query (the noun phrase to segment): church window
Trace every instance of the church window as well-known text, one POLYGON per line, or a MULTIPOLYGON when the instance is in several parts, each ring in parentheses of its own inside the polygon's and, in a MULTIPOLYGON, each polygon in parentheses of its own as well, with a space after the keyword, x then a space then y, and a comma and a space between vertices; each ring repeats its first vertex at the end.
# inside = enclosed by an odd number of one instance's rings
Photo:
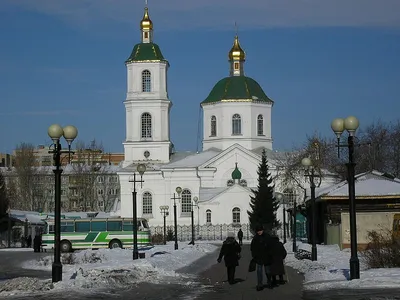
POLYGON ((185 189, 182 191, 181 198, 181 211, 183 215, 186 215, 191 213, 192 205, 192 200, 191 193, 189 190, 185 189))
POLYGON ((247 187, 247 181, 245 179, 241 179, 240 181, 240 185, 246 187, 247 187))
POLYGON ((147 215, 152 214, 152 194, 149 192, 144 192, 142 196, 143 214, 147 215))
POLYGON ((260 113, 260 115, 258 115, 257 120, 257 135, 261 136, 262 135, 264 134, 263 129, 263 117, 260 113))
POLYGON ((141 138, 151 138, 152 136, 152 119, 150 114, 148 113, 143 113, 141 117, 141 138))
POLYGON ((239 64, 240 63, 236 62, 234 64, 234 69, 237 70, 239 69, 239 64))
POLYGON ((145 32, 144 35, 144 36, 147 40, 148 36, 148 32, 145 32))
POLYGON ((212 116, 211 119, 211 136, 216 136, 217 134, 217 120, 215 116, 212 116))
POLYGON ((236 207, 234 209, 233 207, 232 214, 232 220, 233 224, 240 224, 240 208, 236 207))
POLYGON ((241 133, 241 116, 238 114, 234 114, 232 118, 232 135, 240 135, 241 133))
POLYGON ((230 179, 227 181, 227 186, 233 186, 234 184, 234 180, 230 179))
POLYGON ((296 196, 293 190, 291 189, 285 189, 283 193, 284 195, 284 199, 286 200, 285 203, 286 205, 293 206, 294 201, 296 196))
POLYGON ((149 70, 144 70, 142 73, 142 92, 151 92, 151 74, 149 70))
POLYGON ((211 210, 209 209, 207 210, 206 211, 206 223, 211 224, 211 210))

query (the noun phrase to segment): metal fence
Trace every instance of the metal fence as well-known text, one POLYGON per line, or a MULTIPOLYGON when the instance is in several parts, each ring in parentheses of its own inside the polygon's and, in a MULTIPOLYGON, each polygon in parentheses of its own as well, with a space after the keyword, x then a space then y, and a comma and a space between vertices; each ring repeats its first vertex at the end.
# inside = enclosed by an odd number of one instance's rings
MULTIPOLYGON (((250 230, 249 224, 242 224, 238 225, 228 224, 222 224, 218 225, 195 225, 195 240, 225 240, 229 232, 233 232, 237 239, 237 234, 240 228, 243 232, 243 239, 252 239, 253 235, 250 230)), ((178 225, 177 230, 178 241, 190 241, 192 236, 192 227, 189 225, 178 225)), ((164 226, 151 226, 150 228, 152 235, 159 234, 163 234, 164 230, 164 226)), ((169 231, 174 232, 174 226, 167 226, 167 236, 169 231)))

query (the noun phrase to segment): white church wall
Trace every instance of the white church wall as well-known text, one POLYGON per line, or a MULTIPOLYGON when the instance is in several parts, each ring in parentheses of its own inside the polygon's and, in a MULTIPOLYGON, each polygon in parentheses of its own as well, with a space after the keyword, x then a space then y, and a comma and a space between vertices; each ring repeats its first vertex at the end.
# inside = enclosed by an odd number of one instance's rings
POLYGON ((167 98, 167 66, 167 62, 139 62, 135 63, 131 63, 127 65, 127 99, 133 99, 137 98, 144 99, 142 98, 149 99, 149 98, 162 99, 167 98), (149 70, 151 74, 151 92, 142 93, 142 72, 145 70, 149 70))
POLYGON ((219 103, 204 105, 203 108, 203 151, 214 147, 219 149, 224 150, 237 143, 248 149, 254 149, 262 146, 267 148, 272 149, 271 129, 271 105, 249 102, 217 102, 219 103), (241 135, 232 135, 232 118, 234 114, 239 114, 241 117, 241 135), (264 117, 264 128, 265 136, 257 136, 257 115, 261 113, 264 117), (211 116, 215 116, 217 120, 217 136, 211 136, 211 116))

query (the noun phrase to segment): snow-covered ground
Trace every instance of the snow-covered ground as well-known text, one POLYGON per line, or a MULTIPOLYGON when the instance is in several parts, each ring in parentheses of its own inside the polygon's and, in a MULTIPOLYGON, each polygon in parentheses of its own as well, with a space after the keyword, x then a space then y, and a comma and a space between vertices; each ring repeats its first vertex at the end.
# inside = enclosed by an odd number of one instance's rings
MULTIPOLYGON (((338 245, 317 245, 317 261, 306 260, 299 260, 295 258, 292 249, 292 242, 285 244, 288 254, 285 261, 288 266, 292 267, 305 275, 304 289, 311 290, 336 289, 339 288, 398 288, 400 285, 400 268, 370 269, 364 264, 362 254, 359 254, 360 266, 360 279, 354 280, 349 280, 349 269, 350 249, 346 249, 341 251, 338 245)), ((299 249, 311 251, 311 245, 298 242, 299 249)))
MULTIPOLYGON (((106 249, 78 251, 70 254, 63 254, 63 281, 52 284, 51 279, 43 280, 23 277, 0 282, 0 297, 9 295, 42 293, 48 291, 64 291, 81 289, 85 290, 112 287, 112 288, 125 287, 129 284, 142 282, 153 283, 167 283, 171 281, 179 281, 187 285, 191 285, 191 275, 176 273, 175 271, 192 263, 198 259, 216 250, 217 246, 204 242, 191 245, 180 243, 178 250, 174 250, 173 242, 166 245, 161 245, 145 251, 139 251, 145 253, 146 259, 132 260, 132 250, 126 249, 106 249)), ((28 269, 45 270, 51 271, 53 256, 51 252, 49 255, 36 260, 26 262, 21 266, 28 269)), ((0 251, 7 251, 12 249, 3 249, 0 251)))

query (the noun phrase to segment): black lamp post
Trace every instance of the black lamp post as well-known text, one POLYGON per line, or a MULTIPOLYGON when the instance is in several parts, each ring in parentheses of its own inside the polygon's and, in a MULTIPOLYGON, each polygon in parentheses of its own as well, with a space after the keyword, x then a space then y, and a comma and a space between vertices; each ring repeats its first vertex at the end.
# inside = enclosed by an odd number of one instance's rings
POLYGON ((191 242, 188 244, 194 245, 195 243, 195 235, 194 218, 194 211, 193 207, 195 206, 198 207, 198 198, 196 195, 193 199, 194 204, 191 205, 191 232, 192 230, 191 242))
POLYGON ((142 183, 145 182, 141 179, 143 175, 146 170, 146 166, 143 164, 138 164, 137 167, 137 172, 138 172, 140 176, 140 180, 136 180, 136 172, 134 172, 132 177, 128 181, 133 183, 132 199, 133 197, 133 209, 132 207, 133 219, 132 223, 133 229, 133 260, 135 260, 139 258, 138 248, 137 233, 138 226, 137 217, 137 198, 136 183, 140 182, 142 188, 142 183))
POLYGON ((312 247, 311 260, 313 261, 317 261, 317 255, 316 238, 317 224, 316 220, 317 218, 316 207, 315 190, 316 186, 314 181, 315 177, 319 177, 319 175, 315 174, 315 170, 312 163, 311 159, 306 157, 307 158, 303 158, 301 163, 305 167, 306 171, 305 176, 309 178, 310 182, 311 198, 311 208, 312 212, 311 223, 312 228, 311 231, 311 237, 312 247))
POLYGON ((63 170, 61 168, 61 154, 63 153, 74 154, 71 150, 71 144, 78 134, 77 128, 71 125, 62 128, 59 124, 53 124, 48 129, 48 134, 54 143, 50 149, 49 153, 53 154, 53 159, 55 168, 53 171, 55 175, 55 194, 54 239, 54 261, 52 265, 52 282, 58 282, 62 280, 62 266, 60 257, 61 255, 60 243, 61 227, 61 175, 63 170), (60 140, 63 135, 68 144, 68 150, 63 151, 60 142, 60 140))
POLYGON ((166 243, 166 218, 169 214, 168 209, 169 211, 169 206, 165 205, 167 206, 160 206, 160 210, 162 215, 163 215, 163 225, 164 223, 163 232, 163 240, 164 246, 166 243))
POLYGON ((340 156, 340 147, 347 147, 349 154, 349 162, 346 164, 348 173, 347 179, 348 183, 349 203, 350 232, 351 246, 350 271, 350 279, 360 279, 360 270, 359 261, 357 253, 358 248, 357 245, 357 236, 356 213, 355 184, 355 168, 356 164, 354 161, 354 139, 355 133, 359 126, 359 122, 357 118, 353 116, 350 116, 345 119, 336 119, 331 122, 331 127, 337 137, 338 156, 340 156), (347 144, 340 144, 340 138, 345 129, 348 133, 347 144))
POLYGON ((175 190, 178 195, 178 197, 177 198, 175 193, 173 194, 173 198, 170 198, 174 200, 174 242, 174 249, 177 250, 178 250, 178 245, 177 228, 177 211, 176 200, 179 200, 182 192, 182 188, 181 187, 177 187, 176 190, 175 190))
POLYGON ((297 195, 295 193, 293 201, 293 223, 292 227, 293 233, 292 232, 293 239, 292 237, 293 244, 292 242, 293 246, 292 251, 295 252, 297 251, 297 203, 296 199, 297 195))

